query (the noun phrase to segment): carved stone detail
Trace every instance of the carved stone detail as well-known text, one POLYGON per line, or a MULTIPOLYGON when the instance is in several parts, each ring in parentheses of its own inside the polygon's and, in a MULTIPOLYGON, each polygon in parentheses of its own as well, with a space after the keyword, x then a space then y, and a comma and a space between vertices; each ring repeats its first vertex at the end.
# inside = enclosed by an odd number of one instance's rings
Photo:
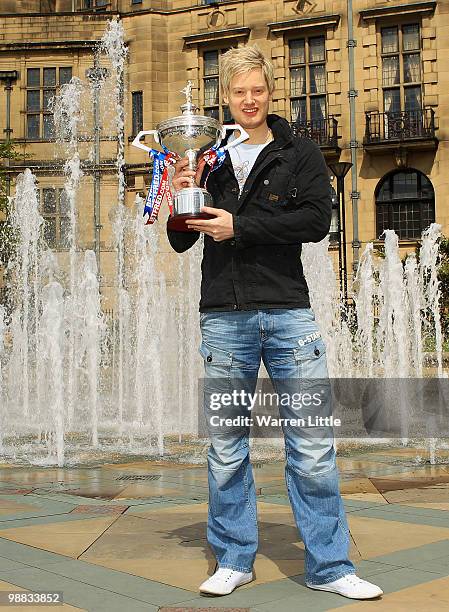
POLYGON ((298 0, 295 7, 293 8, 294 12, 295 12, 300 15, 306 15, 310 13, 317 7, 316 3, 312 1, 314 0, 298 0))
POLYGON ((216 9, 208 15, 207 20, 207 25, 209 29, 225 27, 227 21, 226 16, 224 12, 218 9, 216 9))

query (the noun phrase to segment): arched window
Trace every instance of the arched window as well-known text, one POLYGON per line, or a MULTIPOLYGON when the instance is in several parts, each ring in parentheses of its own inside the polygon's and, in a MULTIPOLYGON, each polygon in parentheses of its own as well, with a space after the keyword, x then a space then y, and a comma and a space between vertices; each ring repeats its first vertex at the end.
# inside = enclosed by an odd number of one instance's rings
POLYGON ((400 239, 420 239, 423 230, 435 221, 435 200, 433 187, 429 179, 421 172, 411 169, 406 169, 392 172, 382 178, 376 189, 376 234, 379 239, 383 231, 387 229, 393 229, 400 239))

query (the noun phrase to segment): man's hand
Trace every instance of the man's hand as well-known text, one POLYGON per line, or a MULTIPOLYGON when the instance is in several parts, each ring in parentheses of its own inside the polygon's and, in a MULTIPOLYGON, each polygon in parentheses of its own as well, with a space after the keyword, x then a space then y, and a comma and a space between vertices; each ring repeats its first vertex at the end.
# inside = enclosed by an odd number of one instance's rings
POLYGON ((188 227, 194 230, 202 232, 212 237, 214 241, 220 242, 233 237, 234 236, 233 217, 231 213, 222 209, 204 206, 201 211, 215 216, 215 218, 206 220, 200 219, 189 219, 186 223, 188 227))
POLYGON ((175 192, 187 187, 199 186, 201 177, 205 163, 204 159, 200 156, 198 163, 196 172, 188 168, 189 162, 187 156, 179 160, 174 164, 175 172, 172 181, 172 185, 175 192))

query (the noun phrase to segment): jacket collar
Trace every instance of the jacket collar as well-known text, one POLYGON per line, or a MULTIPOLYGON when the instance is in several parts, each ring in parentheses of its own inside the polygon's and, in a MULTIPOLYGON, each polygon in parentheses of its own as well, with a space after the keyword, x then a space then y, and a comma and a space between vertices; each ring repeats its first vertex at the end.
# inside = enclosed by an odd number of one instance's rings
POLYGON ((275 114, 269 114, 267 118, 267 122, 268 126, 272 131, 274 139, 278 144, 282 146, 292 142, 293 136, 290 125, 287 120, 275 114))
MULTIPOLYGON (((276 143, 282 146, 291 142, 293 138, 291 129, 289 123, 283 118, 275 114, 268 114, 267 119, 268 127, 272 130, 274 139, 276 143)), ((227 144, 229 138, 232 132, 228 131, 225 137, 221 142, 221 146, 227 144)))
MULTIPOLYGON (((284 118, 274 114, 269 114, 267 117, 267 124, 273 133, 274 141, 268 144, 265 152, 270 151, 272 147, 279 148, 283 148, 294 141, 290 125, 284 118)), ((229 151, 227 151, 223 165, 233 177, 234 173, 229 151)), ((222 146, 226 145, 232 131, 228 131, 225 137, 220 144, 222 146)))

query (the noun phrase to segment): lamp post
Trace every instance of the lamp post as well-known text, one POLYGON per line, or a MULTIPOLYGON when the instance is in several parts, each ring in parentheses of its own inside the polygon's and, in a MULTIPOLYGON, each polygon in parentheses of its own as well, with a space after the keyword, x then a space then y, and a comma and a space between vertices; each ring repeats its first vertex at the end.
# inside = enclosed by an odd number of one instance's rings
MULTIPOLYGON (((330 230, 329 232, 330 240, 334 242, 336 241, 338 246, 338 271, 340 291, 341 295, 343 292, 342 259, 342 248, 341 231, 340 208, 340 202, 334 187, 330 186, 332 205, 332 210, 330 230)), ((335 178, 332 174, 330 177, 331 183, 335 178)))
MULTIPOLYGON (((4 87, 6 92, 6 128, 3 130, 6 136, 5 140, 8 145, 10 143, 12 130, 11 125, 11 93, 13 84, 19 79, 19 72, 15 70, 8 71, 3 69, 0 73, 0 82, 4 83, 4 87)), ((10 197, 10 187, 11 181, 9 171, 10 162, 9 158, 6 158, 6 196, 10 197)))
POLYGON ((104 80, 108 75, 108 69, 99 66, 98 56, 94 56, 94 66, 86 70, 86 76, 90 82, 93 90, 93 100, 94 132, 95 136, 94 143, 94 230, 95 240, 94 240, 97 265, 97 271, 99 282, 101 278, 100 263, 100 235, 102 227, 101 223, 100 206, 101 166, 101 133, 102 127, 100 123, 100 113, 99 98, 101 86, 104 80))
MULTIPOLYGON (((340 279, 343 278, 343 292, 345 303, 347 303, 348 296, 347 283, 347 261, 346 238, 346 224, 344 183, 344 179, 346 175, 352 167, 354 165, 349 162, 336 162, 328 165, 337 180, 337 194, 339 217, 340 221, 339 226, 339 246, 341 243, 341 248, 339 248, 339 260, 341 251, 342 251, 342 260, 339 261, 340 273, 340 279)), ((340 281, 340 288, 341 286, 341 279, 340 281)))

